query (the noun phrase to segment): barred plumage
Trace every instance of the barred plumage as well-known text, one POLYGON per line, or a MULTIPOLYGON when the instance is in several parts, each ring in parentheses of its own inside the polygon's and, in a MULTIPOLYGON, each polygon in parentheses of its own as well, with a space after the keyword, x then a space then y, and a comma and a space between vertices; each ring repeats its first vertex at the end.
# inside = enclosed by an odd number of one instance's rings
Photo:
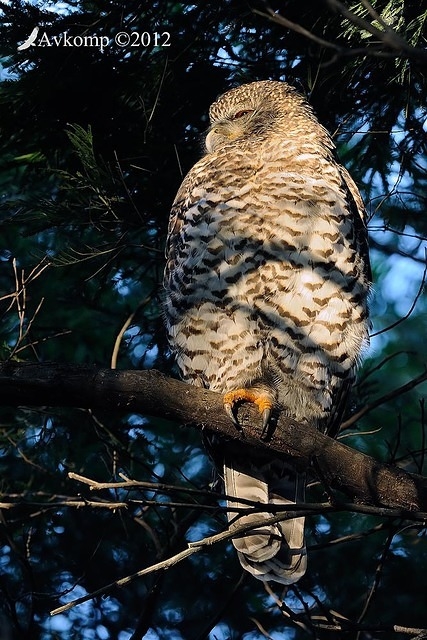
MULTIPOLYGON (((363 346, 367 343, 368 329, 367 298, 369 286, 369 268, 363 206, 358 190, 346 170, 334 159, 332 141, 302 96, 285 83, 264 80, 232 89, 217 100, 210 108, 211 127, 206 139, 206 154, 187 174, 175 199, 170 220, 165 278, 165 310, 169 339, 184 381, 224 393, 224 406, 231 415, 236 402, 255 401, 267 423, 272 408, 277 407, 298 421, 331 430, 337 427, 363 346)), ((265 528, 259 528, 234 542, 243 566, 262 580, 272 579, 288 584, 300 578, 306 567, 302 517, 265 528)), ((230 507, 239 506, 238 497, 265 503, 284 504, 303 499, 303 482, 289 465, 259 458, 245 459, 233 446, 224 451, 226 493, 238 499, 229 503, 230 507)))

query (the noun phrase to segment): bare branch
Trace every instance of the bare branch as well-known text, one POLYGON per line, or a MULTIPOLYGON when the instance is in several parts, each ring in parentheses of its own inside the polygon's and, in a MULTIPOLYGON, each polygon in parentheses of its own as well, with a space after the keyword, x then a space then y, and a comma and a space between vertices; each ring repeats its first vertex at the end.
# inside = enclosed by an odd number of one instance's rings
POLYGON ((376 567, 373 582, 367 594, 366 600, 363 606, 362 612, 360 614, 357 621, 360 624, 366 616, 370 607, 373 598, 378 589, 383 571, 386 559, 389 553, 392 542, 396 532, 393 528, 389 533, 385 542, 384 547, 376 567))
MULTIPOLYGON (((354 622, 336 611, 329 609, 325 609, 318 600, 315 593, 309 593, 315 599, 323 611, 323 615, 309 615, 307 619, 310 626, 301 620, 301 616, 293 612, 283 599, 277 596, 272 588, 271 583, 265 583, 264 587, 266 591, 276 603, 284 618, 293 625, 302 629, 306 632, 308 636, 315 633, 314 638, 318 637, 316 631, 319 630, 337 633, 336 638, 349 637, 348 634, 356 632, 362 632, 388 634, 384 637, 391 637, 391 635, 396 633, 413 636, 411 635, 418 634, 409 640, 421 640, 426 637, 427 629, 405 627, 400 625, 383 625, 379 623, 366 623, 354 622)), ((298 590, 294 586, 294 593, 298 590)))
MULTIPOLYGON (((272 452, 278 457, 292 458, 294 464, 306 469, 314 464, 329 490, 338 490, 355 503, 402 510, 402 514, 416 511, 427 512, 427 480, 376 460, 326 436, 310 426, 299 424, 282 414, 278 418, 276 428, 267 441, 264 437, 257 408, 249 404, 242 405, 239 411, 239 422, 242 426, 242 431, 237 430, 224 411, 221 395, 205 389, 197 388, 167 377, 156 371, 118 371, 78 365, 20 363, 8 362, 0 365, 0 404, 8 406, 64 406, 141 413, 145 415, 157 416, 214 433, 229 440, 238 441, 240 446, 272 452)), ((427 371, 397 391, 403 393, 427 378, 427 371)), ((396 394, 396 390, 359 412, 358 417, 396 394)))
POLYGON ((338 0, 325 0, 326 4, 334 11, 338 12, 345 18, 361 29, 369 33, 377 38, 382 48, 372 45, 364 47, 346 48, 318 36, 301 25, 290 20, 284 16, 276 12, 266 4, 266 11, 264 12, 254 9, 253 12, 299 34, 322 47, 334 51, 334 55, 328 65, 341 56, 359 56, 392 57, 408 57, 423 63, 427 62, 427 52, 422 48, 412 46, 384 21, 377 13, 367 0, 360 0, 371 16, 380 26, 381 30, 372 23, 354 13, 338 0), (389 50, 383 50, 385 45, 389 50))
POLYGON ((201 547, 190 547, 168 559, 160 562, 147 568, 120 579, 84 596, 81 597, 51 611, 49 615, 53 616, 62 613, 78 605, 88 601, 100 595, 104 595, 116 587, 122 587, 137 578, 159 570, 168 568, 181 561, 191 555, 199 551, 201 547))
POLYGON ((172 491, 177 491, 200 496, 212 495, 212 491, 208 491, 157 482, 138 481, 127 477, 121 473, 118 474, 124 480, 121 482, 100 482, 72 472, 68 472, 68 477, 88 485, 90 490, 113 489, 121 488, 130 490, 134 488, 141 489, 147 489, 151 491, 164 492, 170 493, 172 491))
MULTIPOLYGON (((77 499, 69 498, 67 499, 54 501, 50 500, 43 503, 37 502, 25 503, 34 506, 45 507, 49 509, 56 509, 61 506, 66 507, 74 507, 79 509, 85 507, 109 509, 114 511, 118 509, 127 508, 128 504, 125 502, 113 502, 99 501, 95 500, 93 501, 82 499, 77 499)), ((12 509, 23 504, 22 499, 20 503, 14 502, 0 502, 0 509, 12 509)))
POLYGON ((111 368, 116 370, 118 356, 121 344, 125 333, 128 329, 137 313, 147 305, 151 301, 152 297, 151 295, 145 298, 128 317, 121 328, 116 338, 114 345, 113 352, 111 358, 111 368))
POLYGON ((341 48, 336 44, 319 37, 314 34, 300 25, 277 13, 271 8, 268 6, 265 13, 253 8, 253 12, 272 21, 300 34, 307 38, 324 47, 333 49, 335 51, 340 52, 341 48))
POLYGON ((370 335, 371 338, 377 336, 381 334, 389 331, 397 326, 406 320, 411 315, 414 310, 417 303, 424 290, 426 280, 427 270, 427 255, 424 261, 425 266, 420 286, 418 291, 407 313, 396 321, 390 325, 370 335))
MULTIPOLYGON (((278 521, 296 518, 295 512, 287 512, 266 518, 264 517, 252 522, 235 526, 232 530, 228 530, 202 539, 194 542, 189 542, 186 549, 166 559, 104 586, 97 590, 74 600, 50 612, 52 616, 62 613, 99 595, 104 595, 116 587, 123 587, 138 578, 161 570, 166 570, 192 555, 208 547, 235 537, 261 525, 266 526, 277 523, 278 521)), ((328 509, 330 505, 325 504, 325 508, 328 509)), ((304 511, 302 513, 306 515, 304 511)))
POLYGON ((427 380, 427 369, 418 376, 409 382, 394 390, 382 396, 376 400, 365 405, 362 409, 341 424, 341 430, 347 429, 350 426, 356 422, 362 417, 377 407, 411 390, 423 382, 427 380))

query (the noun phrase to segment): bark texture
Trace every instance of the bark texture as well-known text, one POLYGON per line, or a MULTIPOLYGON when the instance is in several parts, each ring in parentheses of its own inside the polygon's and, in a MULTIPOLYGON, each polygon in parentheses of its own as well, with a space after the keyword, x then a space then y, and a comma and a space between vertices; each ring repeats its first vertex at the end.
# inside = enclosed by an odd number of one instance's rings
POLYGON ((0 406, 53 406, 116 410, 161 417, 202 430, 207 430, 227 439, 241 442, 242 447, 247 447, 249 456, 251 447, 273 451, 275 455, 297 459, 303 469, 311 465, 327 488, 339 491, 352 501, 360 504, 399 509, 403 512, 427 511, 427 479, 383 463, 326 436, 314 429, 297 423, 283 415, 279 416, 274 431, 266 437, 262 433, 259 414, 254 406, 245 404, 240 407, 238 418, 243 430, 238 430, 223 410, 221 394, 194 387, 166 376, 157 371, 119 371, 88 366, 51 363, 41 364, 8 362, 0 364, 0 406))

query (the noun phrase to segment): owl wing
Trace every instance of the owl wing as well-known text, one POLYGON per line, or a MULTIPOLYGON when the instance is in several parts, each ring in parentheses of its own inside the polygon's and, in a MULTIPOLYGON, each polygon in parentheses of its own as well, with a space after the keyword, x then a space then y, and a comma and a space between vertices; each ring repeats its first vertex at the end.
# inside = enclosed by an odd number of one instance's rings
POLYGON ((172 206, 168 226, 165 253, 166 258, 165 277, 166 279, 175 266, 175 255, 176 243, 185 220, 185 215, 191 205, 190 196, 194 180, 191 178, 191 171, 183 181, 177 194, 172 206))
MULTIPOLYGON (((372 283, 372 276, 369 258, 369 252, 367 230, 366 224, 367 220, 366 208, 358 188, 351 176, 345 167, 337 163, 341 176, 343 189, 346 194, 346 199, 348 211, 352 219, 354 230, 354 235, 357 251, 363 256, 364 272, 364 277, 368 283, 372 283)), ((355 378, 351 376, 343 381, 341 385, 335 393, 331 412, 324 424, 319 424, 318 428, 333 438, 337 436, 348 402, 350 392, 355 378)))
POLYGON ((174 269, 176 256, 177 245, 184 225, 188 223, 186 219, 188 210, 200 200, 200 196, 195 196, 193 192, 196 187, 203 186, 205 178, 205 165, 209 163, 209 158, 205 156, 195 164, 185 177, 178 191, 172 206, 169 220, 165 250, 165 254, 167 260, 165 272, 166 276, 174 269))
POLYGON ((358 188, 348 171, 341 164, 339 167, 345 190, 347 194, 347 199, 350 215, 352 216, 358 252, 362 254, 365 267, 365 278, 370 284, 372 281, 372 274, 370 265, 367 229, 367 212, 362 198, 358 188))

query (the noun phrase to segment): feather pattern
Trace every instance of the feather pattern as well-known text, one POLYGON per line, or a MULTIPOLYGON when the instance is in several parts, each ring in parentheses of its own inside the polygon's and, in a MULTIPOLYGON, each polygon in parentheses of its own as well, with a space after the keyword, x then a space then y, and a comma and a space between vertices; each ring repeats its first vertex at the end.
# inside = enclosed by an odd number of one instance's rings
MULTIPOLYGON (((367 299, 370 277, 363 204, 354 181, 334 157, 332 139, 316 119, 309 105, 292 87, 282 82, 262 81, 232 89, 210 106, 211 127, 206 139, 207 153, 189 172, 178 191, 170 217, 164 285, 166 323, 169 339, 184 381, 226 394, 225 406, 245 399, 256 402, 268 418, 271 405, 299 422, 336 432, 359 359, 368 339, 367 299)), ((277 461, 244 457, 233 447, 224 446, 224 477, 226 494, 237 499, 228 499, 230 527, 270 515, 267 505, 282 505, 285 513, 291 503, 304 499, 304 479, 293 467, 277 461), (266 505, 264 512, 251 509, 238 498, 266 505)), ((259 527, 234 541, 242 566, 258 578, 290 584, 302 577, 306 567, 303 518, 297 518, 259 527)))

